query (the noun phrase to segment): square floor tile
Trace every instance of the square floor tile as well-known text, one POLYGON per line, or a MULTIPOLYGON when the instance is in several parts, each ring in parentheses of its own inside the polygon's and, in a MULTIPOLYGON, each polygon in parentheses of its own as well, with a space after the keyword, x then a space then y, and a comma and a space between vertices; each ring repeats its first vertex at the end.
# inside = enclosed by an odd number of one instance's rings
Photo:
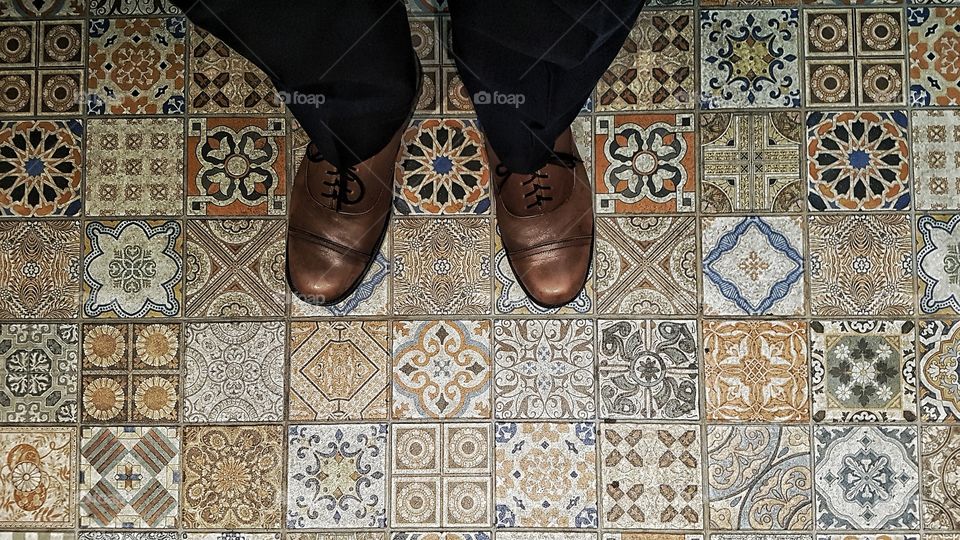
POLYGON ((408 17, 413 46, 422 65, 436 65, 441 63, 441 51, 443 47, 440 34, 441 19, 432 15, 412 15, 408 17))
POLYGON ((905 105, 905 90, 906 69, 904 60, 900 58, 892 59, 859 59, 857 65, 857 89, 859 102, 862 106, 905 105))
POLYGON ((441 79, 439 91, 442 102, 442 112, 449 114, 475 114, 472 98, 462 81, 456 68, 452 66, 444 66, 441 71, 441 79))
POLYGON ((768 315, 797 316, 805 314, 804 251, 803 225, 801 217, 734 217, 703 218, 702 222, 703 284, 703 314, 708 315, 768 315))
POLYGON ((87 112, 92 115, 115 114, 182 114, 185 109, 184 85, 185 81, 186 19, 182 17, 157 18, 93 19, 88 24, 89 50, 87 58, 87 112))
POLYGON ((709 11, 700 11, 700 60, 701 64, 700 97, 701 107, 705 109, 799 107, 801 103, 801 93, 799 67, 800 32, 799 9, 768 9, 709 11))
POLYGON ((77 519, 77 429, 72 427, 0 427, 0 452, 4 456, 5 474, 9 480, 0 483, 0 525, 6 529, 43 528, 70 529, 75 526, 77 519), (14 470, 23 476, 13 481, 14 470))
POLYGON ((148 215, 181 215, 183 211, 184 167, 183 149, 184 141, 182 119, 142 118, 111 118, 107 119, 91 119, 88 123, 87 143, 88 171, 85 188, 86 212, 88 216, 148 215))
POLYGON ((36 105, 38 114, 43 115, 75 116, 80 114, 84 98, 82 92, 83 73, 81 69, 62 69, 58 70, 42 70, 38 72, 36 105))
POLYGON ((177 221, 145 220, 97 221, 87 223, 84 240, 83 285, 84 300, 83 311, 87 317, 170 317, 180 314, 183 297, 182 277, 183 273, 183 238, 181 224, 177 221))
POLYGON ((916 427, 847 427, 816 427, 814 431, 816 504, 817 526, 819 530, 858 530, 914 529, 919 526, 918 465, 918 444, 916 427))
POLYGON ((79 120, 57 121, 30 121, 0 122, 0 202, 0 215, 20 217, 77 216, 81 210, 81 181, 83 162, 82 150, 83 126, 79 120))
POLYGON ((0 223, 0 279, 0 318, 72 318, 78 315, 80 301, 80 227, 78 221, 8 221, 0 223))
POLYGON ((285 324, 281 321, 261 322, 207 323, 187 323, 185 331, 184 419, 188 422, 217 422, 281 421, 283 415, 285 324))
POLYGON ((74 324, 44 323, 13 323, 0 325, 0 378, 4 382, 0 388, 0 421, 17 423, 22 422, 71 423, 77 421, 77 398, 79 382, 79 327, 74 324))
POLYGON ((573 419, 595 418, 596 413, 594 367, 594 322, 582 319, 555 320, 497 320, 494 325, 495 357, 494 385, 495 405, 495 417, 505 419, 520 418, 573 419))
POLYGON ((416 120, 404 133, 395 173, 397 179, 394 206, 399 214, 486 214, 490 208, 489 173, 483 138, 476 121, 432 118, 423 120, 416 120))
POLYGON ((279 316, 284 315, 286 286, 285 271, 285 224, 283 220, 257 220, 238 219, 193 221, 187 223, 186 258, 188 262, 185 283, 186 316, 193 317, 239 318, 244 317, 279 316))
POLYGON ((4 47, 3 52, 0 56, 0 66, 4 69, 22 67, 34 67, 37 63, 38 35, 37 26, 35 22, 20 21, 0 22, 0 39, 3 39, 4 47))
POLYGON ((393 308, 395 314, 412 315, 484 314, 490 312, 490 224, 487 219, 477 218, 449 219, 394 219, 393 242, 394 261, 393 276, 393 308))
POLYGON ((585 285, 573 300, 563 306, 551 308, 545 308, 530 299, 517 279, 512 269, 500 236, 498 233, 494 239, 495 254, 494 261, 495 293, 495 305, 497 314, 508 314, 519 315, 526 314, 543 315, 566 314, 584 314, 593 312, 595 302, 595 296, 593 274, 593 267, 590 268, 585 285))
POLYGON ((491 326, 489 321, 440 320, 436 321, 395 321, 393 327, 393 418, 489 418, 491 413, 491 326))
POLYGON ((871 215, 810 216, 807 226, 809 237, 809 283, 812 314, 820 316, 860 316, 877 315, 892 316, 910 314, 913 310, 913 267, 911 217, 901 214, 871 215))
POLYGON ((180 476, 180 444, 178 427, 86 427, 81 432, 80 527, 141 528, 176 528, 178 524, 180 476))
POLYGON ((876 8, 872 7, 853 10, 855 14, 857 52, 859 56, 894 56, 903 54, 905 49, 903 38, 904 29, 903 10, 896 8, 876 8))
POLYGON ((602 418, 625 419, 697 420, 699 416, 699 395, 696 322, 691 320, 600 320, 598 324, 599 387, 600 413, 602 418))
MULTIPOLYGON (((0 108, 6 118, 34 115, 36 107, 35 101, 37 73, 30 70, 4 71, 0 78, 0 95, 5 96, 0 108)), ((7 29, 0 27, 0 39, 18 39, 7 29)))
POLYGON ((805 62, 805 75, 807 100, 810 108, 821 108, 843 106, 856 106, 857 93, 854 82, 857 76, 855 62, 852 58, 830 58, 809 60, 805 62))
POLYGON ((279 528, 281 524, 283 454, 284 438, 282 426, 204 426, 183 428, 182 455, 183 470, 182 507, 182 527, 189 528, 230 530, 238 528, 279 528))
POLYGON ((228 117, 189 118, 187 134, 187 214, 192 215, 231 216, 262 215, 284 215, 286 207, 286 163, 287 157, 286 126, 284 118, 228 117))
POLYGON ((350 424, 352 425, 290 426, 288 430, 288 460, 286 522, 286 528, 370 528, 386 526, 386 473, 388 428, 386 424, 350 424))
POLYGON ((804 10, 805 27, 806 31, 804 36, 805 58, 830 57, 852 57, 855 53, 854 46, 856 35, 853 25, 854 21, 853 11, 849 9, 827 8, 808 8, 804 10))
POLYGON ((813 528, 812 473, 812 462, 809 432, 807 426, 724 426, 712 425, 707 428, 706 454, 709 460, 707 476, 710 519, 710 528, 722 530, 808 530, 813 528))
POLYGON ((391 380, 390 369, 389 323, 385 321, 333 321, 327 322, 295 321, 290 323, 290 374, 289 415, 292 420, 386 419, 391 380))
POLYGON ((594 264, 598 302, 598 312, 602 314, 626 314, 691 315, 697 313, 697 236, 694 217, 655 217, 645 216, 626 218, 601 218, 597 220, 596 254, 594 264))
POLYGON ((190 25, 191 50, 189 60, 191 77, 188 87, 189 108, 191 113, 230 113, 277 114, 284 110, 279 94, 266 74, 245 58, 203 29, 190 25))
POLYGON ((39 66, 45 67, 58 66, 78 66, 82 65, 85 55, 84 41, 83 37, 85 24, 81 21, 46 21, 40 20, 38 62, 39 66))
POLYGON ((913 112, 911 119, 912 153, 915 207, 919 210, 960 209, 960 111, 948 110, 919 110, 913 112))
POLYGON ((604 512, 603 521, 604 528, 649 529, 698 529, 703 527, 703 486, 701 472, 702 462, 700 428, 694 425, 672 425, 620 423, 604 425, 600 442, 603 503, 604 512))
POLYGON ((318 317, 323 318, 352 316, 387 316, 390 312, 389 308, 390 296, 388 289, 392 264, 389 258, 392 240, 388 233, 379 252, 371 263, 361 282, 351 294, 336 304, 325 306, 318 306, 302 301, 296 295, 290 294, 291 314, 295 317, 318 317))
POLYGON ((595 151, 597 213, 647 213, 692 212, 694 207, 697 152, 694 130, 693 114, 644 114, 637 115, 600 116, 596 118, 595 151))
POLYGON ((909 176, 908 123, 906 114, 901 111, 886 112, 850 112, 828 113, 812 112, 807 114, 807 142, 808 198, 811 210, 906 210, 910 208, 911 193, 909 176))
POLYGON ((960 320, 932 320, 920 321, 918 346, 919 398, 921 420, 928 422, 960 422, 960 387, 957 383, 960 378, 960 320))
POLYGON ((496 528, 524 527, 577 528, 594 528, 598 527, 596 429, 594 423, 497 423, 495 434, 495 474, 496 528))
POLYGON ((918 218, 917 225, 917 254, 919 307, 922 313, 955 315, 960 313, 960 213, 950 215, 925 215, 918 218))
POLYGON ((741 321, 703 321, 704 369, 707 418, 714 421, 773 422, 808 421, 810 417, 810 392, 808 380, 807 327, 803 321, 776 321, 745 320, 741 321))
POLYGON ((701 210, 708 213, 723 213, 741 211, 800 212, 802 201, 799 163, 802 135, 801 118, 799 112, 782 111, 767 113, 705 113, 700 116, 701 151, 703 163, 701 190, 701 210))
POLYGON ((960 58, 954 53, 954 43, 958 38, 956 26, 960 13, 960 7, 933 6, 907 8, 907 16, 910 66, 910 105, 916 107, 955 106, 960 100, 960 58))
POLYGON ((596 89, 597 101, 596 109, 603 112, 614 111, 660 109, 692 109, 695 84, 694 52, 693 48, 695 19, 693 10, 669 11, 651 11, 643 10, 636 20, 620 51, 599 81, 596 89))
POLYGON ((960 500, 958 500, 958 485, 956 480, 960 471, 960 426, 927 426, 922 428, 921 435, 922 499, 923 525, 926 530, 960 530, 960 500))

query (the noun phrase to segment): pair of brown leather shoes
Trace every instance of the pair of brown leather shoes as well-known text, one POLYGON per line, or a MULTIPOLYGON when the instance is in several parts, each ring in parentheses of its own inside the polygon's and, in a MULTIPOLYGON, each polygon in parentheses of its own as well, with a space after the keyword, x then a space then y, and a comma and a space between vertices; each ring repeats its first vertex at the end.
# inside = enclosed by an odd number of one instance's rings
MULTIPOLYGON (((292 289, 302 300, 319 305, 335 304, 348 296, 360 282, 379 250, 391 216, 395 163, 404 129, 400 129, 386 147, 376 155, 354 167, 338 168, 327 162, 311 147, 296 173, 291 203, 287 244, 288 277, 292 289)), ((510 265, 525 292, 537 303, 548 308, 564 305, 574 299, 585 284, 590 264, 594 231, 591 186, 569 129, 556 140, 553 154, 546 165, 534 174, 513 173, 499 161, 488 143, 487 150, 492 176, 499 229, 510 265)))

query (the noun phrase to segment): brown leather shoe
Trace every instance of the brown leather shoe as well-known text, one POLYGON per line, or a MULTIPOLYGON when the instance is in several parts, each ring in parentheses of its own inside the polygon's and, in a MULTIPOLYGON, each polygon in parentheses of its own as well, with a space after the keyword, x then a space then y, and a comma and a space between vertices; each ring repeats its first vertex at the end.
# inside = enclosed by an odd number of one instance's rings
POLYGON ((569 127, 556 141, 553 154, 545 166, 534 174, 514 173, 501 163, 488 143, 486 148, 492 171, 498 226, 509 263, 520 285, 530 298, 545 308, 559 307, 572 301, 585 286, 591 262, 594 237, 594 225, 592 188, 569 127))

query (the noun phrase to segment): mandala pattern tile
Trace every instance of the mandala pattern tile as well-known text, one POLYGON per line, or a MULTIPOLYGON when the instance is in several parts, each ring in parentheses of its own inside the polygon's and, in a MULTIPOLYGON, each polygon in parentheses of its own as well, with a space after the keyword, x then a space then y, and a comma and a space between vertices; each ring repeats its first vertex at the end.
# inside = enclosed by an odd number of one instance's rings
POLYGON ((170 317, 180 314, 183 297, 182 283, 183 267, 183 237, 180 223, 176 221, 137 220, 133 221, 100 221, 87 223, 84 244, 83 278, 84 314, 89 317, 170 317))
POLYGON ((614 111, 660 109, 692 109, 695 91, 695 76, 693 43, 694 39, 694 15, 692 10, 672 11, 645 11, 638 17, 618 54, 599 81, 596 89, 597 101, 596 109, 603 112, 614 111))
POLYGON ((178 215, 182 213, 184 164, 183 155, 183 121, 178 119, 109 118, 89 120, 87 138, 88 173, 85 186, 86 213, 90 216, 129 215, 178 215))
POLYGON ((193 220, 187 223, 185 297, 187 317, 202 316, 224 318, 279 316, 284 315, 286 286, 285 271, 285 229, 283 220, 193 220))
POLYGON ((800 29, 799 10, 795 8, 783 9, 768 9, 712 11, 704 10, 700 11, 700 105, 704 109, 799 107, 801 103, 800 75, 799 70, 800 29))
POLYGON ((706 218, 702 220, 703 286, 703 314, 708 315, 776 315, 791 316, 802 315, 805 311, 804 265, 802 220, 798 217, 754 217, 741 218, 706 218))
POLYGON ((924 215, 917 220, 918 249, 917 253, 919 306, 922 313, 960 314, 960 214, 952 215, 924 215))
POLYGON ((409 316, 432 314, 440 315, 459 314, 482 314, 490 312, 490 232, 489 221, 481 218, 447 219, 396 219, 393 224, 393 305, 394 313, 409 316))
POLYGON ((78 221, 1 221, 0 226, 0 318, 71 318, 76 316, 79 310, 80 286, 80 228, 78 221))
POLYGON ((391 383, 390 367, 389 324, 382 321, 333 321, 327 322, 295 321, 290 324, 290 374, 289 419, 298 421, 329 420, 386 419, 391 383))
POLYGON ((24 121, 0 122, 0 202, 0 215, 22 217, 78 216, 81 208, 81 180, 83 161, 81 146, 83 137, 83 126, 79 120, 63 121, 24 121))
POLYGON ((766 113, 705 113, 700 116, 701 149, 703 168, 700 198, 702 211, 712 213, 749 211, 800 212, 802 200, 799 161, 802 136, 800 113, 791 111, 766 113))
MULTIPOLYGON (((0 111, 6 117, 29 116, 35 109, 35 89, 36 73, 29 71, 4 71, 0 76, 0 111)), ((0 30, 0 39, 11 39, 10 32, 0 30)))
POLYGON ((0 421, 15 423, 29 422, 58 423, 71 423, 77 421, 77 398, 79 382, 79 330, 76 324, 42 323, 13 323, 0 325, 0 407, 0 421))
POLYGON ((221 41, 202 29, 191 25, 189 65, 191 75, 188 92, 191 113, 276 114, 282 112, 283 106, 278 93, 267 75, 249 61, 228 47, 221 41))
POLYGON ((912 155, 915 205, 918 210, 931 210, 960 209, 960 111, 942 110, 917 110, 911 115, 912 155))
POLYGON ((697 310, 697 253, 695 221, 692 217, 644 217, 597 219, 596 251, 594 264, 599 314, 659 314, 666 315, 695 314, 697 310))
POLYGON ((89 50, 87 61, 87 112, 92 115, 113 114, 179 114, 184 112, 185 52, 186 19, 182 17, 156 18, 91 19, 88 26, 89 50))
POLYGON ((595 138, 597 213, 644 213, 691 212, 694 208, 694 188, 696 153, 693 116, 689 114, 663 115, 650 115, 601 116, 596 119, 597 125, 595 138))
POLYGON ((922 428, 921 436, 922 498, 923 525, 926 530, 960 530, 960 486, 956 481, 960 472, 960 426, 929 426, 922 428))
POLYGON ((814 431, 814 449, 817 527, 821 530, 856 530, 916 529, 919 525, 919 500, 918 439, 915 427, 846 426, 842 427, 817 427, 814 431))
POLYGON ((798 321, 743 320, 739 321, 703 321, 704 372, 707 420, 755 422, 779 422, 808 421, 810 417, 810 392, 808 378, 807 328, 805 323, 798 321))
POLYGON ((292 315, 296 317, 322 317, 387 316, 390 312, 389 308, 390 296, 388 290, 391 272, 391 263, 389 257, 392 242, 389 233, 381 246, 380 251, 374 259, 360 283, 353 292, 337 304, 325 306, 316 306, 302 301, 295 295, 290 294, 291 310, 292 315))
POLYGON ((187 145, 187 210, 189 215, 234 216, 257 215, 284 215, 286 203, 286 124, 284 118, 228 117, 205 117, 188 120, 187 145))
POLYGON ((393 418, 489 418, 491 414, 491 326, 489 320, 473 321, 441 320, 437 321, 395 321, 393 327, 393 418))
POLYGON ((291 529, 310 528, 373 528, 386 526, 386 472, 388 428, 386 424, 350 424, 352 425, 290 426, 287 439, 289 449, 287 484, 286 527, 291 529))
POLYGON ((181 475, 179 467, 180 445, 178 427, 104 427, 92 428, 86 427, 81 431, 80 518, 80 527, 151 528, 176 528, 178 523, 178 506, 181 475))
POLYGON ((869 215, 810 216, 808 221, 809 241, 809 276, 811 308, 814 315, 827 316, 862 316, 873 315, 892 316, 910 314, 913 310, 913 264, 910 217, 900 214, 869 215))
POLYGON ((525 418, 564 419, 588 419, 596 416, 594 365, 594 323, 588 320, 575 319, 571 320, 497 320, 494 326, 494 374, 495 416, 502 419, 525 418))
POLYGON ((182 451, 183 483, 181 503, 182 507, 182 527, 196 529, 279 528, 281 523, 283 452, 283 437, 282 426, 204 426, 183 428, 182 451))
MULTIPOLYGON (((0 427, 0 454, 3 458, 0 468, 0 527, 16 531, 27 528, 42 528, 69 529, 74 527, 77 520, 77 429, 69 427, 15 427, 0 427)), ((25 533, 13 532, 14 540, 20 535, 25 533)))
POLYGON ((284 324, 280 321, 264 322, 202 323, 188 323, 185 329, 184 419, 188 422, 207 422, 220 423, 233 422, 278 421, 282 419, 284 391, 284 348, 286 340, 284 324))
POLYGON ((687 320, 604 320, 598 322, 598 358, 600 414, 602 418, 621 419, 697 420, 699 416, 699 373, 697 355, 697 330, 695 321, 687 320))
POLYGON ((575 528, 596 528, 598 524, 597 491, 597 453, 596 426, 592 423, 496 423, 495 428, 495 523, 497 528, 528 527, 575 528))
POLYGON ((517 279, 512 269, 499 234, 494 239, 495 254, 494 261, 495 295, 495 305, 497 314, 513 314, 517 315, 526 314, 540 315, 549 314, 584 314, 592 312, 595 304, 594 275, 594 267, 590 268, 585 286, 574 299, 564 306, 546 309, 530 299, 517 279))
POLYGON ((603 527, 608 528, 649 529, 699 529, 703 527, 703 499, 701 473, 702 459, 699 427, 694 425, 669 425, 622 423, 604 425, 600 442, 603 503, 603 527))
POLYGON ((807 157, 808 201, 812 210, 876 210, 880 209, 903 210, 909 209, 910 203, 909 161, 907 115, 900 111, 887 112, 869 112, 809 113, 807 117, 807 157))
POLYGON ((957 51, 960 34, 956 27, 960 19, 960 7, 932 6, 930 7, 912 7, 907 9, 909 55, 910 105, 916 107, 929 107, 956 106, 960 101, 960 56, 957 51))
POLYGON ((960 422, 960 355, 960 320, 929 320, 920 322, 918 348, 919 366, 919 401, 921 420, 928 422, 960 422))

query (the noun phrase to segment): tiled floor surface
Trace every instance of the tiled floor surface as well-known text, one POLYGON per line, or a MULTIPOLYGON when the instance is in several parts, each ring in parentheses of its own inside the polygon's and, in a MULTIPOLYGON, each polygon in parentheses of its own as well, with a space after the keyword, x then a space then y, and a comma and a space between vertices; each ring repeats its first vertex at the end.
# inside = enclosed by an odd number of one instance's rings
POLYGON ((359 539, 640 540, 854 538, 960 539, 960 5, 817 2, 744 6, 734 0, 666 1, 647 7, 574 127, 596 187, 597 235, 595 266, 586 292, 558 312, 545 313, 528 301, 511 273, 495 233, 481 136, 445 45, 450 22, 427 5, 411 5, 411 26, 427 79, 396 173, 403 177, 388 242, 356 295, 332 308, 314 308, 289 299, 283 276, 286 198, 306 140, 260 71, 157 0, 2 0, 0 8, 0 527, 2 540, 122 540, 359 539))

